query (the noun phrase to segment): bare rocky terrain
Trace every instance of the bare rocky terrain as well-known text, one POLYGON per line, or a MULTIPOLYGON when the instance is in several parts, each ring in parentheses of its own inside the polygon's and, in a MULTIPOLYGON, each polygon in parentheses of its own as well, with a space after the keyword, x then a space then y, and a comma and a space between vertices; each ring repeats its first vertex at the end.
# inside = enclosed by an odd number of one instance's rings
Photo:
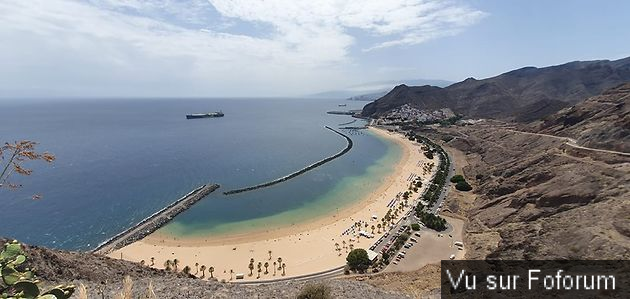
POLYGON ((592 97, 574 106, 562 110, 540 121, 533 123, 530 127, 531 131, 573 138, 580 144, 585 146, 626 152, 630 152, 630 83, 626 83, 615 88, 608 90, 601 95, 592 97))
MULTIPOLYGON (((481 124, 464 127, 439 128, 434 137, 447 135, 456 137, 447 144, 464 152, 469 164, 463 170, 466 177, 473 185, 477 197, 466 213, 469 220, 466 231, 468 248, 468 258, 531 259, 626 259, 630 258, 630 172, 630 157, 581 149, 569 146, 561 139, 522 133, 506 129, 503 124, 496 122, 486 122, 481 124)), ((608 140, 615 140, 612 134, 608 140)))

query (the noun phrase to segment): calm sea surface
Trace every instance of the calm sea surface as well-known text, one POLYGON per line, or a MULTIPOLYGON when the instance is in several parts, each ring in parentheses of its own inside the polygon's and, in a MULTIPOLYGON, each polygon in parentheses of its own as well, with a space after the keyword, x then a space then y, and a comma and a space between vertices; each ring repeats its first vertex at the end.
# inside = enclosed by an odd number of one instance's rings
MULTIPOLYGON (((256 228, 286 225, 315 218, 352 203, 376 188, 379 182, 391 172, 393 162, 400 158, 400 148, 369 133, 351 136, 356 146, 346 155, 296 178, 271 187, 229 196, 222 195, 223 191, 265 182, 288 174, 343 149, 347 143, 343 138, 325 129, 325 125, 335 128, 342 123, 352 121, 352 117, 325 114, 327 110, 359 109, 366 103, 345 101, 348 107, 337 107, 339 100, 303 99, 196 99, 125 100, 110 100, 0 101, 0 142, 28 139, 39 142, 39 149, 53 152, 58 158, 52 166, 42 162, 26 164, 36 170, 31 177, 12 177, 25 186, 17 191, 0 190, 0 235, 15 238, 27 243, 65 249, 88 250, 174 201, 198 186, 209 182, 221 184, 221 188, 176 218, 162 232, 183 236, 208 236, 242 232, 256 228), (186 120, 184 114, 222 110, 226 116, 222 118, 186 120), (41 194, 43 198, 37 201, 30 199, 33 194, 41 194)), ((360 120, 351 125, 363 125, 360 120)))

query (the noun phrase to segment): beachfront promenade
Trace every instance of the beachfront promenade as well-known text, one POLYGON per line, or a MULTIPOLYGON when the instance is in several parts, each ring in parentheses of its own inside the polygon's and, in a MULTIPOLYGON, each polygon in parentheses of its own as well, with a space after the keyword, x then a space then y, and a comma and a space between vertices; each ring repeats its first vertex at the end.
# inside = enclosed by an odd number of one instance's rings
POLYGON ((142 221, 101 244, 93 250, 94 253, 105 254, 125 246, 142 239, 166 224, 175 216, 184 211, 209 194, 219 188, 219 184, 210 184, 200 186, 168 206, 148 217, 142 221))
POLYGON ((274 180, 264 183, 248 187, 237 189, 232 190, 224 192, 225 195, 228 195, 245 192, 267 187, 283 182, 298 176, 306 172, 316 168, 337 158, 347 153, 353 146, 353 141, 346 135, 328 126, 325 127, 325 128, 345 138, 347 142, 347 144, 345 148, 336 154, 330 156, 290 174, 274 180))

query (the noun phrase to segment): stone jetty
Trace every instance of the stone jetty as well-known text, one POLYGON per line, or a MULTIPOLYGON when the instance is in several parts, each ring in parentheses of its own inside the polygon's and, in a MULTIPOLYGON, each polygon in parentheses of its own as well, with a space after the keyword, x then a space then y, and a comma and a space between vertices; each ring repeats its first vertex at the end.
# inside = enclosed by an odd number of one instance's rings
POLYGON ((139 240, 154 232, 172 220, 175 216, 184 211, 212 192, 219 188, 219 184, 210 184, 200 186, 168 206, 141 221, 137 224, 122 232, 102 243, 96 248, 92 252, 100 254, 106 254, 112 251, 123 247, 139 240))
POLYGON ((223 193, 226 195, 235 194, 267 187, 286 181, 313 169, 314 169, 343 155, 349 151, 353 146, 353 141, 346 135, 330 127, 326 126, 326 129, 330 130, 339 135, 345 138, 347 142, 347 146, 342 150, 336 154, 323 159, 317 162, 307 166, 301 169, 286 176, 264 183, 249 187, 231 190, 223 193))

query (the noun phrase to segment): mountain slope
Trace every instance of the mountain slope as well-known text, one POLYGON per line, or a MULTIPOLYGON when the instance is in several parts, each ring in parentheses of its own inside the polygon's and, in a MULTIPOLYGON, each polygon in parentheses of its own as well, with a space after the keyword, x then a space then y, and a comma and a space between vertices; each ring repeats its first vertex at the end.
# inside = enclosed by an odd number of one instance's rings
POLYGON ((542 68, 526 67, 483 80, 470 78, 443 88, 431 86, 414 86, 400 85, 378 100, 365 106, 361 115, 368 117, 377 117, 394 108, 409 103, 421 109, 437 109, 447 107, 459 114, 474 118, 494 118, 527 122, 546 116, 617 85, 630 81, 630 57, 618 60, 578 61, 561 65, 542 68))
POLYGON ((439 140, 447 135, 453 138, 448 145, 464 153, 468 164, 463 170, 465 177, 473 186, 476 197, 465 213, 469 221, 466 227, 467 258, 474 259, 492 258, 507 259, 630 259, 630 223, 627 218, 630 213, 630 187, 627 183, 630 179, 630 157, 582 149, 568 146, 563 139, 524 133, 505 128, 504 124, 484 123, 461 127, 437 128, 440 133, 430 137, 439 140))
POLYGON ((550 116, 541 121, 514 129, 514 125, 498 121, 485 121, 474 125, 437 128, 438 133, 431 136, 436 140, 449 140, 448 145, 465 153, 468 165, 463 168, 464 174, 473 185, 476 198, 467 212, 468 223, 467 229, 468 258, 533 259, 630 259, 630 200, 630 156, 617 152, 594 150, 593 147, 616 150, 627 150, 630 143, 628 102, 630 98, 630 84, 624 84, 550 116), (574 138, 579 146, 575 146, 559 136, 574 138))
POLYGON ((569 137, 575 139, 577 143, 583 146, 628 152, 630 152, 630 82, 609 90, 598 96, 592 97, 574 106, 567 108, 547 117, 541 121, 532 124, 532 130, 547 134, 569 137))

